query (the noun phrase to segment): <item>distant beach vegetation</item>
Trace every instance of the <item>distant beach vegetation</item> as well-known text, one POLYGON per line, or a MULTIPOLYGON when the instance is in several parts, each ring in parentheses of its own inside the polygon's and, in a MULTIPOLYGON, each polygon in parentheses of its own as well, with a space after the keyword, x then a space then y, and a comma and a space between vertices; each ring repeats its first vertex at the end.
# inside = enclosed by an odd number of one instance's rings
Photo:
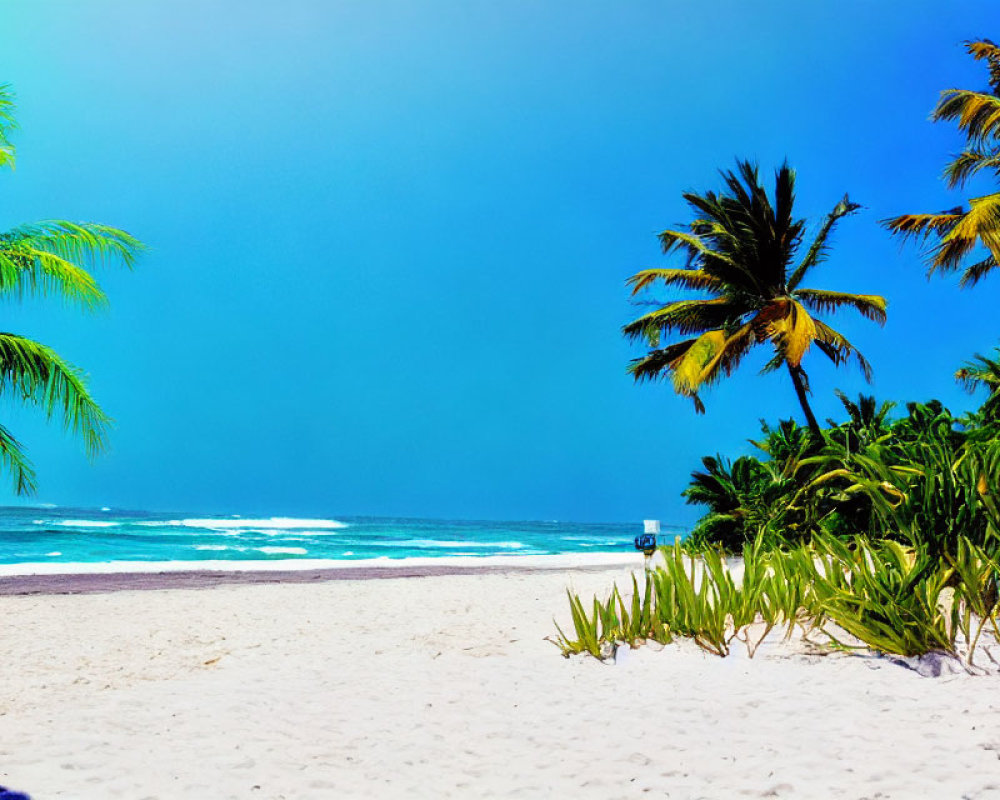
MULTIPOLYGON (((665 285, 708 293, 709 298, 664 302, 623 327, 624 335, 647 345, 647 352, 628 366, 636 381, 669 379, 675 393, 692 398, 697 412, 704 412, 703 390, 733 373, 745 355, 758 345, 774 351, 763 371, 783 370, 790 376, 806 425, 787 419, 773 425, 763 421, 754 456, 705 456, 682 496, 706 511, 684 542, 660 548, 660 564, 625 596, 616 588, 605 602, 595 598, 590 608, 570 594, 573 629, 555 640, 565 654, 584 652, 606 657, 608 646, 688 637, 713 654, 726 655, 735 640, 744 641, 751 655, 768 632, 780 626, 831 648, 860 647, 898 656, 961 655, 970 669, 984 629, 1000 640, 1000 349, 986 350, 959 367, 954 377, 983 400, 977 409, 956 417, 937 400, 898 405, 863 394, 854 399, 837 392, 846 418, 821 426, 810 408, 806 357, 813 348, 837 365, 852 359, 869 378, 872 368, 856 348, 817 315, 845 308, 883 324, 888 306, 883 297, 802 288, 801 284, 829 255, 829 238, 837 223, 859 208, 845 196, 832 210, 809 245, 804 247, 805 221, 794 217, 794 175, 787 165, 778 168, 770 196, 755 165, 739 161, 736 171, 722 172, 723 190, 683 195, 695 218, 683 229, 660 234, 664 253, 682 252, 686 262, 679 268, 644 270, 628 279, 634 293, 665 285), (743 556, 740 568, 725 560, 729 555, 743 556)), ((943 213, 904 214, 881 223, 891 234, 920 243, 929 273, 958 274, 962 287, 973 287, 997 268, 1000 251, 1000 195, 997 191, 943 213)), ((944 90, 931 118, 958 124, 966 146, 945 168, 945 181, 955 189, 980 172, 1000 178, 1000 47, 986 39, 966 44, 968 53, 987 67, 990 91, 944 90)))

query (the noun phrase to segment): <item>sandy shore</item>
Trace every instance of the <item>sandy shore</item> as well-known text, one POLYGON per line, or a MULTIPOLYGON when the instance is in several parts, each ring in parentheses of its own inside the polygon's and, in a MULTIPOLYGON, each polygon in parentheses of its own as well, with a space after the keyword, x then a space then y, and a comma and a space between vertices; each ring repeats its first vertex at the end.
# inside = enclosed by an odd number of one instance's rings
POLYGON ((529 571, 500 568, 469 574, 272 584, 250 583, 199 589, 0 597, 5 658, 0 693, 0 783, 46 798, 183 798, 486 797, 594 797, 1000 798, 1000 696, 997 678, 925 678, 880 658, 788 656, 772 648, 751 661, 738 652, 724 661, 688 647, 633 651, 612 667, 588 658, 566 660, 543 638, 553 632, 552 617, 566 621, 565 588, 603 593, 628 570, 602 565, 529 571))

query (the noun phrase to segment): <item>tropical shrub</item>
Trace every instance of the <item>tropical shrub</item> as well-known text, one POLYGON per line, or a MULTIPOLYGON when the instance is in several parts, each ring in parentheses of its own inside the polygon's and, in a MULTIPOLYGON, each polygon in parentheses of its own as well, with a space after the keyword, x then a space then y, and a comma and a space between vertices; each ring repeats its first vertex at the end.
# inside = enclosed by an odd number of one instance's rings
POLYGON ((849 542, 821 534, 810 542, 791 548, 773 548, 761 537, 743 548, 743 577, 737 581, 718 548, 691 557, 679 543, 662 549, 663 565, 647 572, 642 591, 633 575, 631 600, 626 602, 616 586, 605 603, 594 597, 589 614, 578 596, 568 592, 575 636, 567 636, 560 627, 554 642, 566 656, 584 652, 601 658, 616 644, 637 646, 649 638, 666 644, 676 638, 689 639, 711 654, 727 656, 734 640, 744 643, 751 658, 770 632, 785 625, 787 639, 798 625, 804 636, 814 632, 826 638, 819 643, 835 649, 865 649, 905 657, 937 652, 955 657, 964 646, 969 665, 987 624, 1000 642, 997 616, 1000 569, 996 558, 966 537, 959 537, 953 556, 895 542, 856 537, 849 542), (847 642, 848 635, 861 644, 847 642))

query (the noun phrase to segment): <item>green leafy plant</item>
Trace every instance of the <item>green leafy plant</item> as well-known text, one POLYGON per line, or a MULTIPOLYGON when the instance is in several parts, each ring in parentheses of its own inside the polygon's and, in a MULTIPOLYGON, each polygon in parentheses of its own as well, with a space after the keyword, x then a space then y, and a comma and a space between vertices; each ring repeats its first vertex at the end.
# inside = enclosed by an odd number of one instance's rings
MULTIPOLYGON (((104 307, 108 300, 87 268, 117 262, 131 267, 143 244, 124 231, 97 223, 50 220, 28 225, 21 225, 0 234, 0 293, 12 298, 57 295, 88 310, 104 307)), ((109 419, 90 394, 82 372, 42 343, 9 333, 0 333, 0 390, 29 405, 39 408, 48 418, 61 417, 66 429, 81 438, 88 455, 93 456, 105 449, 109 419)), ((7 429, 0 425, 0 462, 10 474, 16 494, 32 494, 38 485, 35 472, 21 445, 7 429)), ((10 138, 16 127, 13 97, 9 85, 0 84, 0 167, 14 167, 15 148, 10 138)))

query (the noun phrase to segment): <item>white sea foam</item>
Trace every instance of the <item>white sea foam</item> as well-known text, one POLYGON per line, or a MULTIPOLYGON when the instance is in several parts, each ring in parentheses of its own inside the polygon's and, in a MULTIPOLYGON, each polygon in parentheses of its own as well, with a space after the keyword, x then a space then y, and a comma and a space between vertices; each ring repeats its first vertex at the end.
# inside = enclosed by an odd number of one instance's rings
POLYGON ((273 517, 268 519, 254 519, 232 518, 221 519, 197 518, 163 521, 147 521, 139 524, 146 526, 164 526, 187 527, 214 530, 239 529, 246 530, 257 530, 262 532, 309 529, 329 530, 347 528, 347 524, 336 520, 320 519, 306 519, 273 517))
POLYGON ((160 561, 155 562, 135 561, 87 562, 29 562, 14 564, 0 564, 0 576, 75 574, 151 573, 177 571, 253 571, 294 570, 378 567, 414 567, 471 566, 564 568, 602 566, 638 568, 642 557, 635 553, 609 552, 598 553, 590 552, 553 555, 506 555, 390 558, 386 556, 364 559, 289 559, 276 564, 276 560, 224 560, 160 561))
POLYGON ((195 545, 195 550, 214 551, 224 551, 230 549, 227 545, 195 545))
POLYGON ((111 511, 111 508, 106 506, 99 509, 103 512, 107 512, 111 511))
POLYGON ((49 557, 58 557, 62 555, 62 552, 58 551, 55 551, 45 554, 49 557))
POLYGON ((266 547, 256 548, 257 551, 267 554, 278 554, 303 555, 307 553, 306 548, 292 547, 284 547, 268 546, 266 547))
POLYGON ((102 520, 61 520, 57 521, 47 520, 34 520, 34 524, 41 525, 51 525, 63 527, 80 528, 103 528, 116 527, 120 524, 117 522, 102 520))
POLYGON ((519 549, 525 547, 522 543, 514 541, 487 542, 456 541, 425 539, 412 540, 393 543, 393 546, 435 548, 486 548, 519 549))

